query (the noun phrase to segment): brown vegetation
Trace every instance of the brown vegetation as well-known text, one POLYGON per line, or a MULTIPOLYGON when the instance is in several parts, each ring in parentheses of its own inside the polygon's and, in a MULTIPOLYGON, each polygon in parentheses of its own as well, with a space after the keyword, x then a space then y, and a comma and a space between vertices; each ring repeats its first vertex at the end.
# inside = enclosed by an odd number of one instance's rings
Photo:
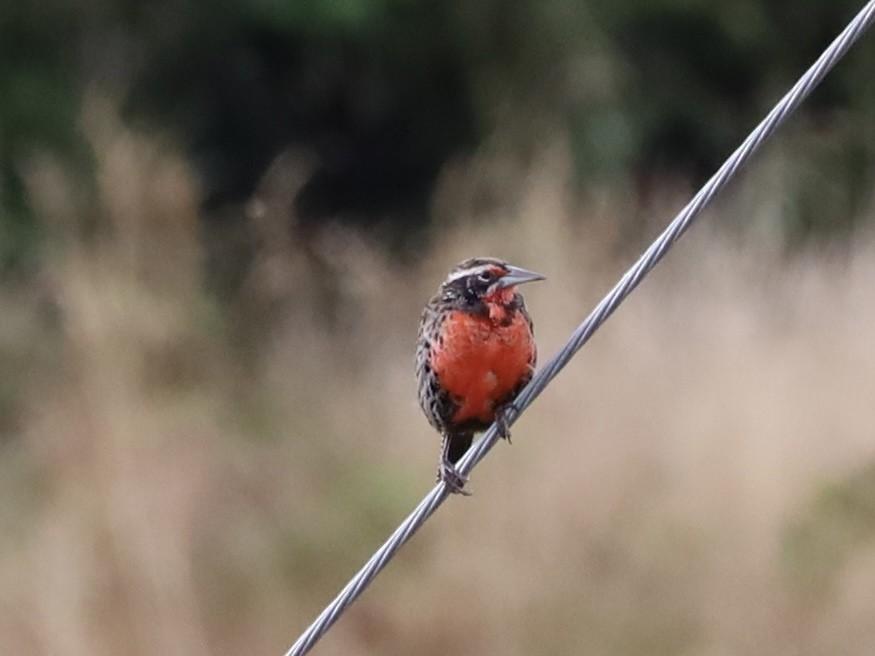
MULTIPOLYGON (((54 241, 36 282, 0 288, 3 352, 18 354, 4 363, 3 413, 5 430, 0 467, 0 638, 3 653, 82 655, 281 654, 431 486, 440 442, 416 407, 411 356, 420 307, 452 263, 474 254, 494 254, 547 273, 549 281, 527 292, 543 358, 550 356, 641 247, 619 235, 621 203, 609 199, 588 210, 569 200, 563 149, 548 149, 529 175, 516 173, 519 199, 502 218, 457 221, 411 269, 391 264, 360 235, 330 231, 311 244, 339 291, 330 329, 323 322, 319 291, 324 273, 272 231, 284 214, 268 199, 252 210, 253 230, 265 243, 228 308, 207 292, 193 181, 169 150, 100 122, 88 126, 100 167, 98 208, 77 206, 48 162, 35 162, 28 175, 32 196, 54 241), (96 235, 81 239, 64 222, 64 207, 96 216, 96 235), (241 335, 256 336, 254 351, 240 348, 241 335)), ((771 219, 759 204, 759 224, 732 239, 713 225, 750 212, 749 195, 732 199, 698 225, 516 424, 514 446, 499 445, 472 476, 472 499, 451 498, 315 649, 323 654, 867 654, 875 642, 875 553, 873 549, 875 441, 875 245, 863 238, 845 248, 785 256, 753 234, 771 219)), ((470 216, 463 176, 448 175, 436 211, 470 216)), ((660 224, 678 207, 674 199, 655 209, 660 224)))

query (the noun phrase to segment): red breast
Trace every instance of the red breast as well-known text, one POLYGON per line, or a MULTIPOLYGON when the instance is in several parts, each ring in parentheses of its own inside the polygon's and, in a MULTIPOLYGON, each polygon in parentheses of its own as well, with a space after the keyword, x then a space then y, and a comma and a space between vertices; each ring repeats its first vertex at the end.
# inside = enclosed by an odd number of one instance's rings
POLYGON ((510 315, 499 306, 489 317, 458 310, 450 312, 443 322, 441 337, 433 347, 432 366, 442 388, 449 392, 459 407, 451 419, 456 422, 475 420, 485 423, 493 421, 496 405, 504 403, 521 382, 531 376, 536 354, 533 336, 527 321, 521 312, 515 311, 510 315))

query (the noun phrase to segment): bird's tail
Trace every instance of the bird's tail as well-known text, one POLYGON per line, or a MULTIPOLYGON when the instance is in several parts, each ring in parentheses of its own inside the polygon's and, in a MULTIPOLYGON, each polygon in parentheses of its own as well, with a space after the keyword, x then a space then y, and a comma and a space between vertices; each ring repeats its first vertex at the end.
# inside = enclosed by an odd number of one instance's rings
POLYGON ((457 463, 460 458, 465 454, 470 447, 473 441, 473 432, 464 432, 460 433, 445 433, 443 440, 443 455, 446 460, 453 464, 457 463))

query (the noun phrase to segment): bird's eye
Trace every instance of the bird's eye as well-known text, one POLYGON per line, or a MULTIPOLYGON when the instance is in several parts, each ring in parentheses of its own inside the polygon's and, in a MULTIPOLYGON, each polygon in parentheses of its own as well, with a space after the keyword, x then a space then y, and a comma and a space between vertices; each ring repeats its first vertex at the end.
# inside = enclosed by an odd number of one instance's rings
POLYGON ((477 277, 478 281, 484 283, 489 283, 493 282, 495 278, 495 274, 490 271, 486 271, 481 273, 477 277))

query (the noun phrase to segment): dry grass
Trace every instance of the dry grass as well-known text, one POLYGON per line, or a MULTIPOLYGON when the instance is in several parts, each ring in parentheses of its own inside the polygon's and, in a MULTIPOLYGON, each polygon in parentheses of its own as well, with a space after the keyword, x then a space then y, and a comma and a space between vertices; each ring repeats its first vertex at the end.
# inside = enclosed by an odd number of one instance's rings
MULTIPOLYGON (((543 355, 550 355, 624 267, 613 233, 619 202, 583 217, 568 198, 562 149, 548 150, 532 175, 518 174, 517 204, 505 217, 478 224, 463 220, 444 234, 419 268, 399 270, 356 235, 334 232, 309 247, 332 265, 333 329, 320 324, 322 270, 302 255, 295 237, 276 233, 287 198, 267 195, 252 209, 253 232, 265 241, 227 318, 205 287, 193 181, 173 153, 99 120, 87 123, 100 165, 99 238, 62 242, 46 257, 39 287, 58 304, 60 319, 48 317, 36 292, 14 288, 0 290, 3 352, 27 355, 3 365, 18 383, 3 402, 13 408, 0 460, 0 643, 9 654, 280 654, 430 487, 439 444, 416 407, 410 362, 419 309, 451 263, 476 253, 498 254, 546 273, 550 281, 527 290, 543 355), (234 344, 245 331, 259 338, 254 356, 234 344)), ((875 640, 875 554, 873 550, 875 433, 875 244, 862 239, 844 251, 776 259, 769 249, 713 233, 699 225, 515 426, 514 447, 499 446, 473 475, 471 499, 451 499, 319 645, 318 654, 867 654, 875 640)), ((58 230, 58 177, 35 165, 31 190, 51 230, 58 230)), ((449 174, 437 210, 465 215, 465 201, 452 210, 454 189, 468 199, 463 175, 449 174)))

